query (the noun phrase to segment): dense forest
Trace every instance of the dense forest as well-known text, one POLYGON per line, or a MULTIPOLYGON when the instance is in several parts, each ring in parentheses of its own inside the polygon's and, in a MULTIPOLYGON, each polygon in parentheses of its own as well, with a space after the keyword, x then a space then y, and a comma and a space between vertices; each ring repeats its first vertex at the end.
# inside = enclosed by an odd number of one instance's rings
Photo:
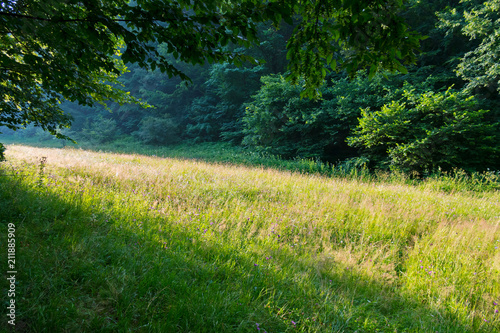
MULTIPOLYGON (((279 30, 271 23, 259 26, 260 42, 253 48, 237 50, 259 60, 258 64, 244 63, 241 67, 228 63, 193 65, 178 61, 164 44, 156 45, 157 50, 190 78, 189 82, 164 74, 159 70, 146 70, 135 64, 128 64, 128 72, 118 79, 124 89, 148 105, 108 103, 99 107, 87 107, 68 102, 62 108, 73 117, 72 127, 63 133, 75 140, 100 144, 115 140, 137 140, 145 144, 160 145, 225 141, 267 154, 278 155, 284 158, 308 158, 331 162, 425 174, 429 172, 459 168, 469 171, 500 170, 500 1, 449 0, 423 1, 407 1, 403 16, 412 29, 424 36, 417 62, 399 74, 359 71, 352 77, 346 73, 330 71, 317 99, 303 98, 301 83, 293 84, 287 78, 287 59, 286 44, 295 26, 284 24, 279 30)), ((37 137, 42 141, 51 136, 33 127, 15 133, 20 138, 37 137)), ((336 55, 332 55, 329 69, 334 69, 336 55)), ((5 129, 4 134, 13 134, 5 129)))

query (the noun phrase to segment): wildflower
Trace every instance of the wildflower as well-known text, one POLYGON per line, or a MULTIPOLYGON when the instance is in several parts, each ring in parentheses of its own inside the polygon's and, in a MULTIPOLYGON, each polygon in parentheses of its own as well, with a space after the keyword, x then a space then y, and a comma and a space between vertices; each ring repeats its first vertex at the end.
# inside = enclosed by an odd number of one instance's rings
POLYGON ((292 320, 291 322, 295 327, 296 324, 297 323, 292 320))
POLYGON ((254 266, 257 267, 259 265, 255 263, 254 266))

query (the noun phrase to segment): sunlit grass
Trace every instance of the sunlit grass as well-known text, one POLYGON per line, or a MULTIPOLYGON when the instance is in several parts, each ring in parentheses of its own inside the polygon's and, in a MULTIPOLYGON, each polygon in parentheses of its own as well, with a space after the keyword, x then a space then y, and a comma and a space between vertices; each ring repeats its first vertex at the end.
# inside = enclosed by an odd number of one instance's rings
POLYGON ((334 178, 351 179, 369 182, 380 182, 386 184, 412 185, 427 189, 448 192, 460 192, 469 191, 480 192, 494 190, 500 190, 500 170, 491 170, 484 172, 467 173, 459 169, 455 169, 447 172, 441 171, 430 174, 423 174, 418 177, 400 172, 390 172, 378 170, 369 171, 369 169, 345 165, 339 161, 334 164, 317 160, 298 158, 287 160, 278 156, 262 154, 237 146, 221 142, 216 143, 182 144, 163 146, 146 145, 129 137, 98 145, 87 142, 80 142, 76 145, 65 141, 52 139, 43 141, 30 139, 16 140, 9 136, 1 137, 2 142, 12 144, 23 144, 35 147, 69 148, 123 154, 140 154, 146 156, 193 160, 230 165, 242 165, 250 167, 259 167, 305 174, 319 175, 334 178))
MULTIPOLYGON (((500 195, 498 191, 461 191, 458 186, 444 189, 434 181, 412 186, 399 182, 309 175, 258 167, 208 163, 200 160, 162 158, 149 156, 101 153, 70 149, 49 149, 9 146, 7 152, 9 162, 1 164, 0 189, 2 229, 8 221, 16 223, 18 229, 19 321, 30 331, 132 331, 281 332, 286 331, 431 332, 491 332, 500 329, 500 229, 500 195), (47 164, 40 171, 40 159, 47 156, 47 164)), ((5 237, 0 242, 5 249, 5 237)))

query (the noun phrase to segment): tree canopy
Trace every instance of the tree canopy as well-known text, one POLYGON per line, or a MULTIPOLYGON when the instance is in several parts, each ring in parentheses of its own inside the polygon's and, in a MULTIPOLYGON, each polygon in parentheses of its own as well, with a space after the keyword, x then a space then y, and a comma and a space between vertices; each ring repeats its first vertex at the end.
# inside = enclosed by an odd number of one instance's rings
POLYGON ((420 37, 409 30, 403 20, 398 14, 402 4, 401 0, 310 1, 288 0, 263 1, 259 0, 230 1, 216 0, 195 1, 141 0, 86 0, 8 0, 0 3, 0 124, 15 130, 31 122, 60 137, 65 137, 56 130, 70 124, 70 117, 60 109, 60 101, 67 100, 90 106, 111 100, 121 103, 141 103, 120 87, 118 77, 127 70, 125 64, 134 63, 148 70, 158 69, 167 74, 189 80, 188 76, 177 67, 171 58, 191 64, 222 63, 239 64, 258 61, 239 49, 253 45, 259 41, 257 25, 263 22, 271 22, 278 28, 283 22, 294 25, 293 33, 287 44, 289 78, 295 83, 301 81, 306 95, 313 96, 330 70, 345 70, 352 74, 361 67, 369 67, 371 75, 381 68, 405 72, 403 64, 415 61, 420 37), (158 45, 168 51, 159 53, 158 45))

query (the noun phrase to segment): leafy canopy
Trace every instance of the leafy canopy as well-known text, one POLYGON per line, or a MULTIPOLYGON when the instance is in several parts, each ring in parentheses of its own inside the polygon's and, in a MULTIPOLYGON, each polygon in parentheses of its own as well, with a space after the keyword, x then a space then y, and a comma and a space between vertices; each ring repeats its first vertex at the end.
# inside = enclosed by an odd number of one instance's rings
POLYGON ((457 8, 452 8, 448 7, 445 11, 438 13, 439 21, 438 27, 445 30, 447 34, 452 34, 458 30, 465 36, 475 43, 473 47, 461 57, 456 70, 457 74, 467 82, 466 91, 478 93, 482 90, 486 98, 493 98, 496 94, 500 93, 500 0, 479 1, 471 0, 462 0, 457 8))
POLYGON ((304 78, 305 95, 312 96, 316 94, 328 70, 346 70, 353 74, 358 68, 369 66, 372 74, 381 68, 404 71, 402 64, 414 62, 420 36, 409 31, 398 14, 402 0, 333 0, 312 1, 286 0, 247 0, 239 1, 207 0, 203 1, 129 0, 7 0, 0 4, 0 124, 15 130, 32 123, 60 137, 59 129, 70 125, 71 119, 58 107, 63 99, 90 106, 112 100, 122 103, 141 103, 120 88, 116 78, 126 70, 125 63, 135 63, 148 70, 158 69, 170 76, 178 76, 185 80, 190 79, 169 60, 172 56, 177 60, 193 64, 229 62, 235 64, 258 61, 230 46, 248 47, 258 42, 258 23, 271 22, 278 28, 283 22, 295 25, 295 30, 287 45, 290 77, 295 83, 304 78), (158 52, 157 44, 169 52, 158 52))

